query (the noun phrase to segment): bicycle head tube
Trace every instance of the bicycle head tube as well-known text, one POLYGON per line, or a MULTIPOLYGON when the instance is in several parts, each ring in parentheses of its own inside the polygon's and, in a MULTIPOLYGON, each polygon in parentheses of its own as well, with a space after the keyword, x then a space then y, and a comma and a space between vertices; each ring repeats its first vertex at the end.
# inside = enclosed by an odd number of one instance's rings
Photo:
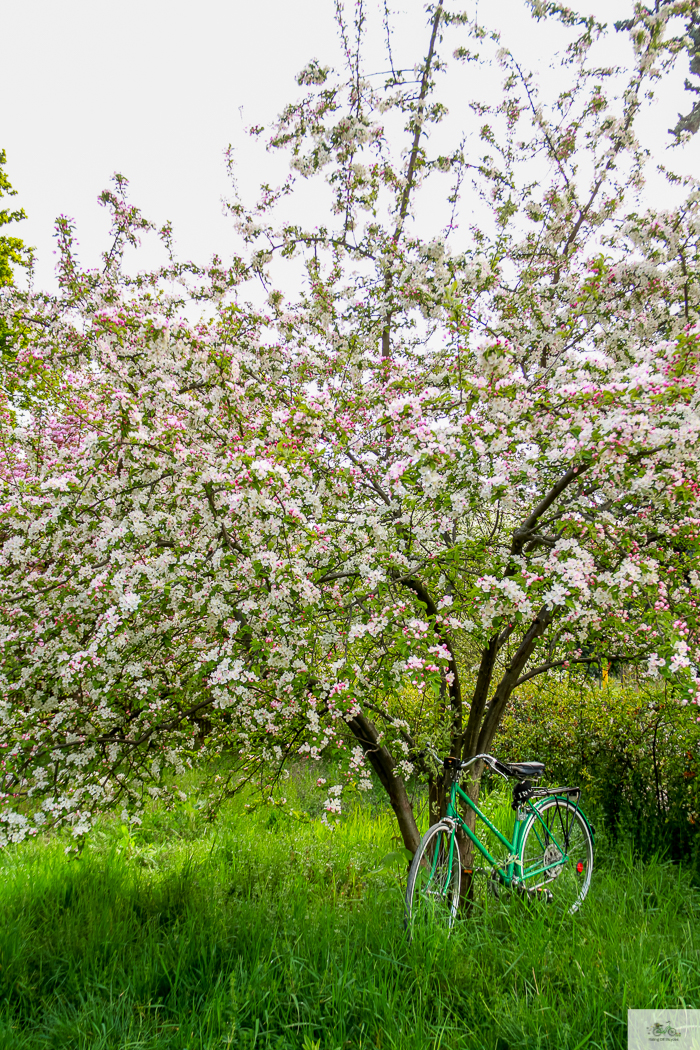
POLYGON ((455 757, 449 756, 444 759, 443 763, 447 779, 449 780, 450 784, 454 783, 456 780, 461 767, 461 762, 455 757))

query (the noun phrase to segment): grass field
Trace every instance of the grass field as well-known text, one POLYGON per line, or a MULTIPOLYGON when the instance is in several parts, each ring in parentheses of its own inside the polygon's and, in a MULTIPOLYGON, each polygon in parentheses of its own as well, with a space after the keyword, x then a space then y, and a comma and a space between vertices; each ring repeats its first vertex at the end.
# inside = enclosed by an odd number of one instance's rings
POLYGON ((29 843, 0 855, 2 903, 0 937, 0 1048, 139 1048, 275 1050, 394 1050, 573 1050, 627 1046, 625 1018, 628 1007, 700 1007, 700 895, 679 867, 655 859, 641 865, 600 838, 592 889, 581 914, 562 918, 550 907, 513 900, 497 903, 487 916, 469 919, 449 938, 437 933, 421 944, 407 945, 402 928, 403 860, 391 857, 399 846, 389 814, 370 806, 350 812, 336 830, 289 811, 292 804, 247 812, 240 801, 227 804, 215 826, 205 825, 190 803, 174 813, 151 812, 134 837, 117 821, 106 821, 95 831, 80 857, 65 854, 66 838, 29 843))

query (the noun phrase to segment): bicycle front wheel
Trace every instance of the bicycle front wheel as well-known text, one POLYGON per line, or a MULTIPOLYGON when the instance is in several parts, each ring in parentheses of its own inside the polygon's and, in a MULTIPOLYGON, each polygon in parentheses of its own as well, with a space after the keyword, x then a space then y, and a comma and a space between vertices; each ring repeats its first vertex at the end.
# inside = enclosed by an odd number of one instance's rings
POLYGON ((528 820, 524 831, 520 854, 520 871, 521 885, 528 894, 549 899, 569 913, 577 911, 587 894, 590 884, 593 866, 593 842, 589 826, 580 809, 568 800, 552 796, 540 803, 528 820))
POLYGON ((405 902, 405 926, 410 936, 418 926, 441 925, 449 928, 453 926, 459 905, 461 872, 459 850, 454 828, 445 824, 435 824, 426 832, 413 858, 409 871, 405 902))

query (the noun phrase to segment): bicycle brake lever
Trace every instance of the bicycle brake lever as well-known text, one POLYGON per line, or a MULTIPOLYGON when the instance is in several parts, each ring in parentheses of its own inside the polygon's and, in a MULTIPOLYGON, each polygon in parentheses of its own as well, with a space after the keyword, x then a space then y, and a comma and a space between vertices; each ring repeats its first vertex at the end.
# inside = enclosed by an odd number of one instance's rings
POLYGON ((508 782, 508 776, 498 768, 500 764, 497 759, 496 759, 491 756, 484 756, 486 763, 490 768, 508 782))

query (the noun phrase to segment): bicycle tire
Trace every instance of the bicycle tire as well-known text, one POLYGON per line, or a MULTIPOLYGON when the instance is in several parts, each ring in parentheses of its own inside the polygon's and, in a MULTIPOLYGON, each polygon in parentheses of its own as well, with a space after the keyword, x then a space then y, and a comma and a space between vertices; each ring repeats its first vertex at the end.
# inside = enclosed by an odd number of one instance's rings
POLYGON ((524 829, 519 858, 519 886, 532 897, 541 896, 569 913, 574 913, 579 909, 589 890, 593 867, 593 839, 589 825, 581 810, 569 800, 551 795, 536 805, 536 813, 531 814, 524 829), (560 865, 555 863, 565 855, 567 859, 560 865))
POLYGON ((423 837, 410 866, 406 891, 404 925, 410 937, 418 926, 426 928, 431 925, 445 926, 449 929, 453 926, 459 905, 461 872, 459 850, 456 838, 452 846, 452 857, 450 861, 450 845, 455 832, 452 826, 441 822, 429 828, 423 837))

